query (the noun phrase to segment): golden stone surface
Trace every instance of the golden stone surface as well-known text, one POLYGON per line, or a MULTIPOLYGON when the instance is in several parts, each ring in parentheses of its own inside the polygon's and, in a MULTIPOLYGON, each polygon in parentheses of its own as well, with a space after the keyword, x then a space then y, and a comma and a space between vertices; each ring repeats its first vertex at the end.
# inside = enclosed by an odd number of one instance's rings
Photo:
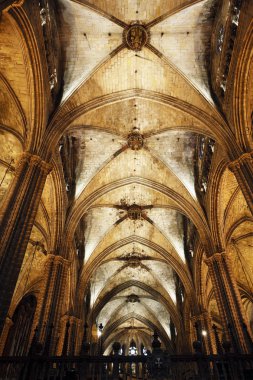
MULTIPOLYGON (((170 320, 175 324, 177 332, 177 352, 190 350, 194 335, 193 320, 215 321, 221 332, 226 317, 219 292, 215 292, 215 277, 206 263, 215 252, 225 252, 231 262, 233 282, 239 307, 235 308, 228 290, 228 297, 235 319, 242 312, 252 329, 253 323, 253 305, 249 296, 252 292, 253 274, 252 248, 253 244, 253 222, 244 187, 229 169, 228 162, 237 163, 252 151, 251 127, 253 70, 247 46, 252 46, 249 30, 252 2, 245 0, 236 42, 237 49, 232 52, 231 70, 225 100, 218 105, 212 94, 215 89, 219 59, 227 53, 223 51, 216 56, 212 49, 212 39, 216 34, 215 1, 165 0, 96 0, 84 1, 58 0, 56 4, 58 23, 54 23, 55 15, 51 14, 45 25, 57 25, 57 31, 46 41, 42 40, 45 27, 25 21, 39 11, 33 7, 28 15, 25 4, 2 13, 0 23, 0 185, 0 215, 4 212, 5 200, 11 191, 20 158, 25 150, 47 162, 51 160, 52 170, 48 175, 34 220, 8 313, 7 326, 24 294, 35 294, 38 299, 38 307, 32 331, 38 322, 45 305, 42 323, 47 324, 54 284, 50 284, 50 294, 46 293, 48 279, 57 277, 57 270, 62 271, 57 305, 52 305, 59 342, 55 352, 61 355, 67 316, 73 311, 83 327, 83 310, 89 310, 85 316, 93 343, 97 338, 96 323, 113 329, 104 342, 104 353, 110 354, 113 341, 117 339, 128 347, 132 339, 150 349, 151 326, 156 326, 164 336, 162 347, 170 350, 170 320), (208 158, 204 148, 202 157, 198 156, 198 140, 212 137, 215 143, 209 172, 205 179, 206 191, 202 198, 198 191, 198 175, 204 172, 208 158), (53 64, 59 89, 54 100, 51 93, 48 63, 53 64), (50 63, 44 50, 49 40, 54 42, 50 63), (205 310, 209 318, 201 319, 195 309, 205 310), (69 264, 61 268, 61 259, 55 259, 55 254, 64 257, 69 264)), ((216 25, 227 27, 222 50, 229 41, 229 1, 225 0, 216 25)), ((22 232, 31 214, 20 217, 13 203, 6 209, 16 210, 17 220, 22 219, 22 232)), ((75 339, 77 355, 81 344, 82 328, 78 327, 75 339)), ((6 329, 0 341, 0 353, 8 334, 6 329)), ((250 162, 247 158, 246 177, 251 178, 250 162)), ((36 184, 32 182, 29 187, 36 190, 36 184)))

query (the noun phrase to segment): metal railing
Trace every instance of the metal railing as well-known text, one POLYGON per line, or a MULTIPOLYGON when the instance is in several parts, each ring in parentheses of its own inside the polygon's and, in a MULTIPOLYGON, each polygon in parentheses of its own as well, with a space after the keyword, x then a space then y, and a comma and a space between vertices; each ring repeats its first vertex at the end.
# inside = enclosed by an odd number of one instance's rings
POLYGON ((160 355, 153 354, 148 356, 104 356, 54 357, 37 356, 25 357, 0 357, 0 380, 91 380, 114 380, 118 379, 127 380, 140 380, 157 379, 180 380, 253 380, 253 355, 241 355, 233 354, 205 356, 201 354, 187 355, 168 355, 164 354, 160 355))

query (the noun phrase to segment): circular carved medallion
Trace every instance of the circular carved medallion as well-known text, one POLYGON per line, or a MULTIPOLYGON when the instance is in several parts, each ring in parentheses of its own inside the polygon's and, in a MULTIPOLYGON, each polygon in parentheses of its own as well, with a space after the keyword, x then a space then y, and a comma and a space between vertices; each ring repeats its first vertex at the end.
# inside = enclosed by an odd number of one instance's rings
POLYGON ((128 29, 124 31, 124 35, 125 41, 128 47, 132 50, 136 51, 140 51, 142 48, 148 41, 149 35, 147 31, 143 25, 137 24, 132 24, 128 29))
POLYGON ((138 132, 132 132, 128 137, 128 146, 133 150, 140 150, 143 146, 143 136, 138 132))

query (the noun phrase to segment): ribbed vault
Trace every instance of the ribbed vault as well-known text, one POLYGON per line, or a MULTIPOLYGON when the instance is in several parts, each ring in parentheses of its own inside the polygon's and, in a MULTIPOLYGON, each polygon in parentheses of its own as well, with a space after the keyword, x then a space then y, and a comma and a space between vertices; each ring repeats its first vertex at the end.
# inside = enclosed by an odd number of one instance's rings
POLYGON ((164 346, 172 351, 171 324, 175 326, 178 342, 182 339, 184 328, 180 308, 184 296, 189 298, 192 310, 198 310, 191 274, 185 254, 185 223, 190 220, 195 227, 207 254, 213 250, 209 226, 196 192, 196 150, 200 136, 207 136, 226 146, 226 157, 236 154, 237 148, 231 141, 226 123, 215 107, 210 91, 207 68, 213 17, 214 1, 174 2, 170 5, 164 2, 154 1, 145 4, 145 12, 141 2, 90 2, 82 1, 74 2, 60 0, 60 37, 64 46, 64 90, 62 101, 49 126, 42 151, 46 156, 51 145, 56 143, 62 135, 72 142, 75 162, 74 173, 74 185, 69 181, 67 185, 71 194, 71 202, 68 212, 65 229, 66 238, 65 255, 69 256, 74 240, 80 260, 78 291, 75 296, 75 302, 81 314, 83 309, 90 310, 86 319, 92 336, 99 325, 103 325, 103 350, 110 353, 112 341, 117 339, 128 348, 132 337, 140 345, 147 346, 153 331, 157 330, 164 346), (148 43, 137 52, 127 48, 123 31, 137 19, 148 30, 148 43))
MULTIPOLYGON (((245 90, 238 85, 222 110, 212 89, 210 72, 213 58, 214 32, 219 0, 58 0, 54 2, 39 2, 35 20, 29 22, 28 6, 18 5, 1 14, 0 25, 3 58, 0 62, 0 106, 6 112, 0 112, 0 203, 4 199, 15 176, 20 155, 27 150, 52 164, 37 210, 9 314, 13 314, 15 307, 25 293, 36 291, 41 296, 44 269, 52 257, 59 255, 66 266, 64 306, 59 306, 60 324, 64 325, 69 317, 78 321, 79 346, 83 339, 102 347, 104 353, 111 353, 113 341, 119 341, 127 354, 132 339, 139 348, 151 349, 152 334, 157 331, 163 347, 172 352, 190 347, 190 337, 194 338, 193 319, 208 310, 218 325, 221 321, 206 260, 216 252, 226 251, 233 264, 246 312, 253 315, 250 297, 252 289, 252 215, 234 174, 227 169, 227 163, 238 158, 246 147, 251 147, 250 128, 244 133, 240 130, 243 120, 231 129, 230 118, 250 121, 250 110, 238 101, 240 92, 249 98, 250 86, 245 90), (229 101, 236 106, 227 118, 225 108, 229 101), (242 142, 241 146, 235 137, 234 130, 242 142), (48 32, 52 37, 45 40, 48 32)), ((238 61, 244 68, 243 57, 249 57, 250 48, 246 46, 238 61)), ((248 67, 244 78, 252 78, 248 67)), ((65 329, 58 343, 63 345, 65 329)))

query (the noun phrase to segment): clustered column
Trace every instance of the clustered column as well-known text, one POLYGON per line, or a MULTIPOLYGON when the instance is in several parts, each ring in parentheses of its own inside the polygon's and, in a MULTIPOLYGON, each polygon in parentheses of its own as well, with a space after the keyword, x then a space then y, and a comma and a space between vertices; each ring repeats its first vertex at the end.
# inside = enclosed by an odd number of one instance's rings
POLYGON ((215 345, 213 333, 211 323, 211 318, 208 312, 204 311, 199 314, 191 318, 192 323, 196 331, 196 339, 202 343, 202 349, 203 353, 210 354, 215 353, 215 345))
POLYGON ((71 316, 70 319, 70 353, 71 355, 75 355, 77 353, 78 343, 78 333, 80 329, 81 323, 82 321, 78 318, 74 316, 71 316))
POLYGON ((231 342, 234 350, 242 353, 250 351, 248 338, 244 326, 246 321, 244 317, 243 307, 236 281, 234 277, 229 257, 228 257, 224 251, 220 253, 216 253, 206 260, 211 278, 218 306, 227 337, 231 342), (228 326, 230 326, 230 332, 229 332, 228 326))
POLYGON ((61 313, 63 309, 64 298, 67 297, 66 290, 67 278, 69 266, 69 261, 60 256, 50 254, 45 266, 44 279, 45 277, 44 286, 41 293, 41 302, 39 314, 40 314, 39 323, 39 341, 45 344, 49 334, 51 334, 50 339, 50 347, 47 347, 48 353, 55 354, 58 340, 60 336, 61 324, 61 313))
POLYGON ((78 332, 80 331, 81 323, 82 321, 78 318, 74 316, 67 316, 67 315, 62 318, 60 325, 60 334, 58 343, 57 348, 57 355, 74 355, 77 353, 78 345, 78 332))
POLYGON ((45 162, 38 156, 27 153, 23 153, 16 171, 15 176, 7 195, 1 208, 0 215, 1 228, 0 237, 0 303, 1 307, 0 312, 0 335, 5 321, 22 264, 24 256, 35 218, 47 176, 51 169, 51 165, 45 162))

